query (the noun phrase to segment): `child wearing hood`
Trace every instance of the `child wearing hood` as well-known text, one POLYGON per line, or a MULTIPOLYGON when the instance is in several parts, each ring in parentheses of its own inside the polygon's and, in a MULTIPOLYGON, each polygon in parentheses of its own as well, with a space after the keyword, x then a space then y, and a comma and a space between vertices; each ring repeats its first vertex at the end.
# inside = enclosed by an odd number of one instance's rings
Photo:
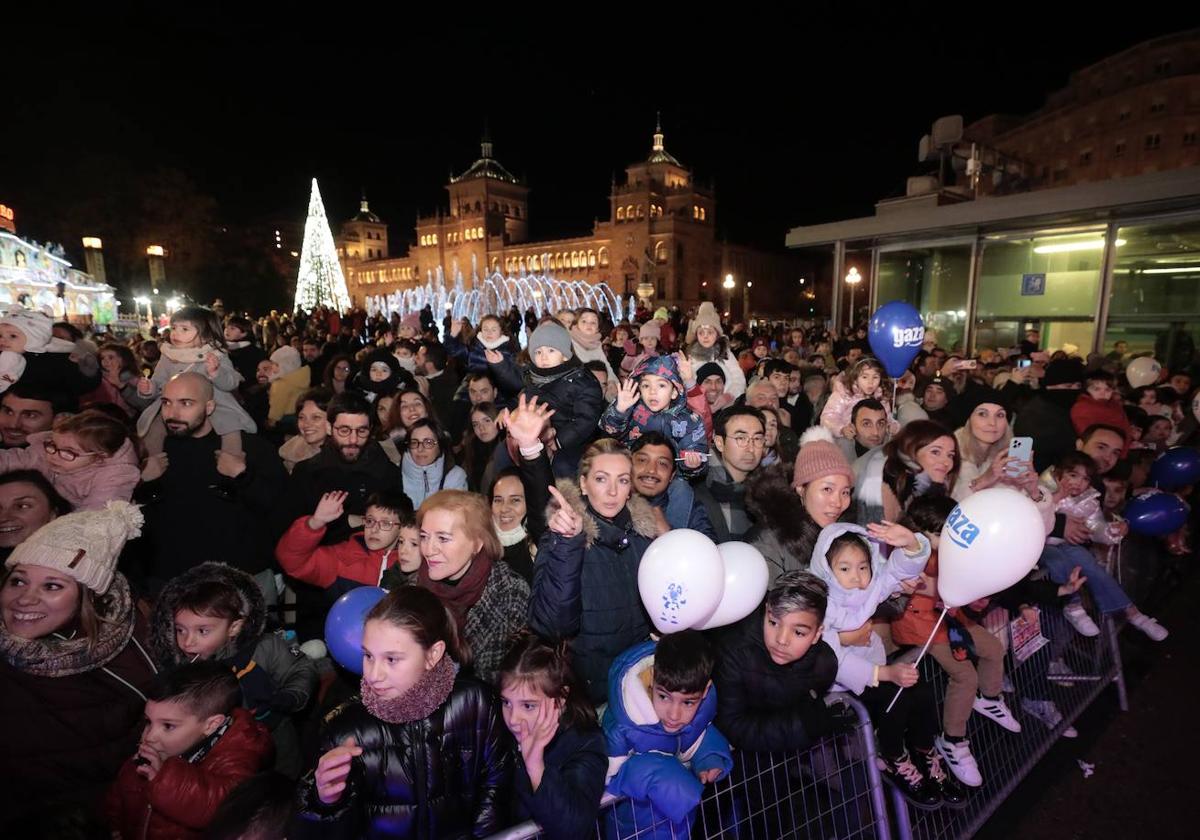
POLYGON ((301 769, 299 738, 289 716, 307 707, 317 681, 316 665, 278 632, 266 632, 266 608, 264 597, 252 575, 222 563, 208 561, 171 580, 163 589, 152 613, 149 644, 151 654, 162 669, 183 663, 211 659, 229 668, 238 679, 243 706, 272 732, 276 750, 276 769, 296 779, 301 769))
POLYGON ((609 756, 607 792, 629 798, 614 809, 620 837, 633 836, 635 829, 654 825, 653 833, 639 836, 686 837, 705 785, 728 775, 733 765, 729 743, 714 725, 718 704, 712 678, 716 658, 706 638, 696 629, 664 635, 659 642, 647 641, 627 650, 614 661, 609 673, 609 701, 602 720, 609 756), (666 816, 670 822, 656 825, 654 811, 666 816))
POLYGON ((100 368, 95 354, 78 352, 77 344, 52 336, 53 322, 47 313, 14 305, 0 321, 0 393, 19 380, 31 385, 49 387, 81 396, 95 390, 100 383, 100 368))
POLYGON ((617 398, 604 412, 599 424, 602 431, 628 445, 649 431, 657 431, 674 441, 683 465, 679 472, 686 478, 701 476, 704 472, 709 451, 705 418, 692 407, 702 405, 707 411, 708 405, 702 391, 696 388, 690 362, 684 356, 651 356, 640 362, 631 375, 620 387, 617 398), (685 385, 685 377, 693 381, 691 387, 685 385))
POLYGON ((928 684, 918 684, 918 670, 913 664, 888 664, 882 639, 870 629, 870 621, 878 606, 899 590, 902 581, 920 576, 932 552, 927 538, 899 525, 887 521, 862 528, 850 523, 835 523, 822 529, 812 555, 810 570, 829 585, 829 600, 822 637, 837 655, 838 667, 834 690, 849 691, 858 695, 871 714, 879 739, 879 765, 885 779, 918 809, 936 809, 945 802, 956 806, 965 802, 965 793, 946 773, 934 743, 940 728, 935 700, 928 684), (886 558, 880 544, 895 546, 886 558), (916 762, 908 751, 908 743, 916 750, 916 762), (865 643, 854 635, 869 632, 865 643), (895 707, 884 713, 895 698, 895 707))
POLYGON ((28 447, 0 450, 0 473, 28 469, 40 472, 75 510, 102 510, 109 500, 129 501, 141 475, 137 454, 124 424, 105 412, 90 408, 78 414, 65 416, 55 421, 51 431, 28 434, 28 447))
POLYGON ((393 394, 403 389, 416 386, 415 378, 401 366, 399 359, 389 350, 385 348, 371 352, 364 360, 362 368, 353 381, 354 387, 363 392, 369 402, 373 403, 381 397, 393 394))
POLYGON ((835 438, 839 436, 853 439, 852 413, 855 405, 863 399, 874 398, 882 402, 889 425, 890 434, 895 435, 899 430, 899 425, 893 418, 890 395, 884 393, 885 372, 880 362, 872 357, 866 357, 857 362, 845 372, 832 379, 832 392, 828 397, 820 415, 820 425, 828 429, 835 438))
POLYGON ((274 427, 287 417, 294 417, 296 402, 299 396, 309 389, 310 371, 302 366, 300 353, 290 345, 279 348, 272 353, 269 359, 263 362, 269 385, 269 409, 267 417, 267 427, 274 427))

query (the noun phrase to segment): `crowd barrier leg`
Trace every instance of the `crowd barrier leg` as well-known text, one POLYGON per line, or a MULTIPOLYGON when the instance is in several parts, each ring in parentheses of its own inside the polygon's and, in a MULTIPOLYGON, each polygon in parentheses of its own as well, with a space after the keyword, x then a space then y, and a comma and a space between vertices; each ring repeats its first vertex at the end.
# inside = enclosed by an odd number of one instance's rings
POLYGON ((1118 636, 1120 626, 1116 618, 1107 614, 1103 619, 1103 626, 1110 650, 1114 665, 1113 681, 1117 688, 1119 708, 1123 713, 1128 711, 1128 701, 1127 690, 1120 650, 1118 636))

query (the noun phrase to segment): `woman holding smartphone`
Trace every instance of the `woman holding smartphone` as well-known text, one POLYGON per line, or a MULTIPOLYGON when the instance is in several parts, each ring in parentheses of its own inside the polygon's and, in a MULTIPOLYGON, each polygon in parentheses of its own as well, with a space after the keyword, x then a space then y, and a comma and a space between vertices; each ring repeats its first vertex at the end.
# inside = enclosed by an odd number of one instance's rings
POLYGON ((1038 486, 1038 477, 1032 463, 1033 456, 1032 443, 1028 438, 1018 439, 1018 445, 1012 446, 1013 439, 1009 424, 1010 408, 1003 395, 992 389, 972 390, 964 395, 968 409, 966 423, 954 434, 961 460, 961 467, 951 495, 958 502, 979 491, 996 486, 1008 486, 1026 493, 1053 521, 1053 500, 1038 486))

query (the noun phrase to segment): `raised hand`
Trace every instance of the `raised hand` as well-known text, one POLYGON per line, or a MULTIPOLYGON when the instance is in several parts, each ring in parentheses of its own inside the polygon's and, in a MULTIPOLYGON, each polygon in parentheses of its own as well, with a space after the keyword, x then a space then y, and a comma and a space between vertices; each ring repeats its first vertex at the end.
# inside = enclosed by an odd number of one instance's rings
POLYGON ((535 395, 527 401, 526 396, 523 392, 519 396, 516 410, 508 413, 505 421, 509 435, 519 447, 530 448, 539 443, 542 433, 555 411, 546 404, 538 404, 538 399, 535 395))
POLYGON ((351 770, 353 758, 361 755, 363 751, 356 743, 353 737, 347 737, 340 745, 322 755, 316 768, 314 776, 320 801, 328 806, 338 801, 345 789, 347 779, 351 770))
POLYGON ((205 368, 210 378, 216 375, 220 366, 220 357, 215 353, 208 353, 205 357, 205 368))
POLYGON ((689 357, 685 354, 681 352, 676 352, 674 356, 676 360, 680 376, 686 388, 689 389, 695 385, 695 378, 692 364, 689 357))
POLYGON ((489 349, 485 349, 485 358, 488 364, 498 364, 502 362, 504 358, 502 353, 497 350, 489 349))
POLYGON ((152 396, 154 389, 153 384, 149 378, 141 377, 138 382, 137 387, 138 394, 144 397, 148 397, 152 396))
POLYGON ((548 489, 553 498, 558 503, 559 508, 550 518, 547 525, 550 530, 566 538, 570 539, 581 533, 583 525, 582 516, 571 506, 554 485, 550 485, 548 489))
POLYGON ((869 523, 866 527, 870 536, 892 546, 901 548, 911 553, 916 551, 920 548, 920 544, 911 530, 899 524, 882 519, 880 523, 869 523))
POLYGON ((322 495, 314 512, 310 518, 308 524, 313 530, 317 530, 340 518, 344 511, 344 503, 349 494, 343 491, 333 491, 322 495))
POLYGON ((617 410, 623 413, 628 411, 635 405, 639 398, 639 394, 638 383, 630 376, 621 386, 618 390, 616 405, 617 410))

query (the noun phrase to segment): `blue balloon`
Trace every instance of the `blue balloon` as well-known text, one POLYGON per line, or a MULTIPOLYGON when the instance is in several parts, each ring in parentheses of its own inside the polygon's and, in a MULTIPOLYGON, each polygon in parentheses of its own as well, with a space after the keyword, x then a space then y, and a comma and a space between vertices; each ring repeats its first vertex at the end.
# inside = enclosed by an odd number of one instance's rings
POLYGON ((1132 531, 1148 536, 1165 536, 1178 530, 1186 524, 1189 511, 1183 501, 1173 494, 1162 492, 1149 493, 1136 497, 1127 504, 1124 514, 1132 531))
POLYGON ((1151 481, 1161 489, 1172 490, 1200 482, 1200 452, 1193 448, 1181 446, 1169 449, 1153 462, 1150 474, 1151 481))
POLYGON ((921 316, 912 306, 901 301, 891 301, 878 308, 872 316, 869 324, 868 339, 875 356, 883 365, 888 375, 894 378, 901 376, 922 348, 925 330, 921 316))
POLYGON ((325 641, 330 654, 336 662, 353 673, 362 674, 362 640, 366 615, 387 593, 383 588, 363 586, 352 590, 338 598, 328 613, 325 625, 325 641))

